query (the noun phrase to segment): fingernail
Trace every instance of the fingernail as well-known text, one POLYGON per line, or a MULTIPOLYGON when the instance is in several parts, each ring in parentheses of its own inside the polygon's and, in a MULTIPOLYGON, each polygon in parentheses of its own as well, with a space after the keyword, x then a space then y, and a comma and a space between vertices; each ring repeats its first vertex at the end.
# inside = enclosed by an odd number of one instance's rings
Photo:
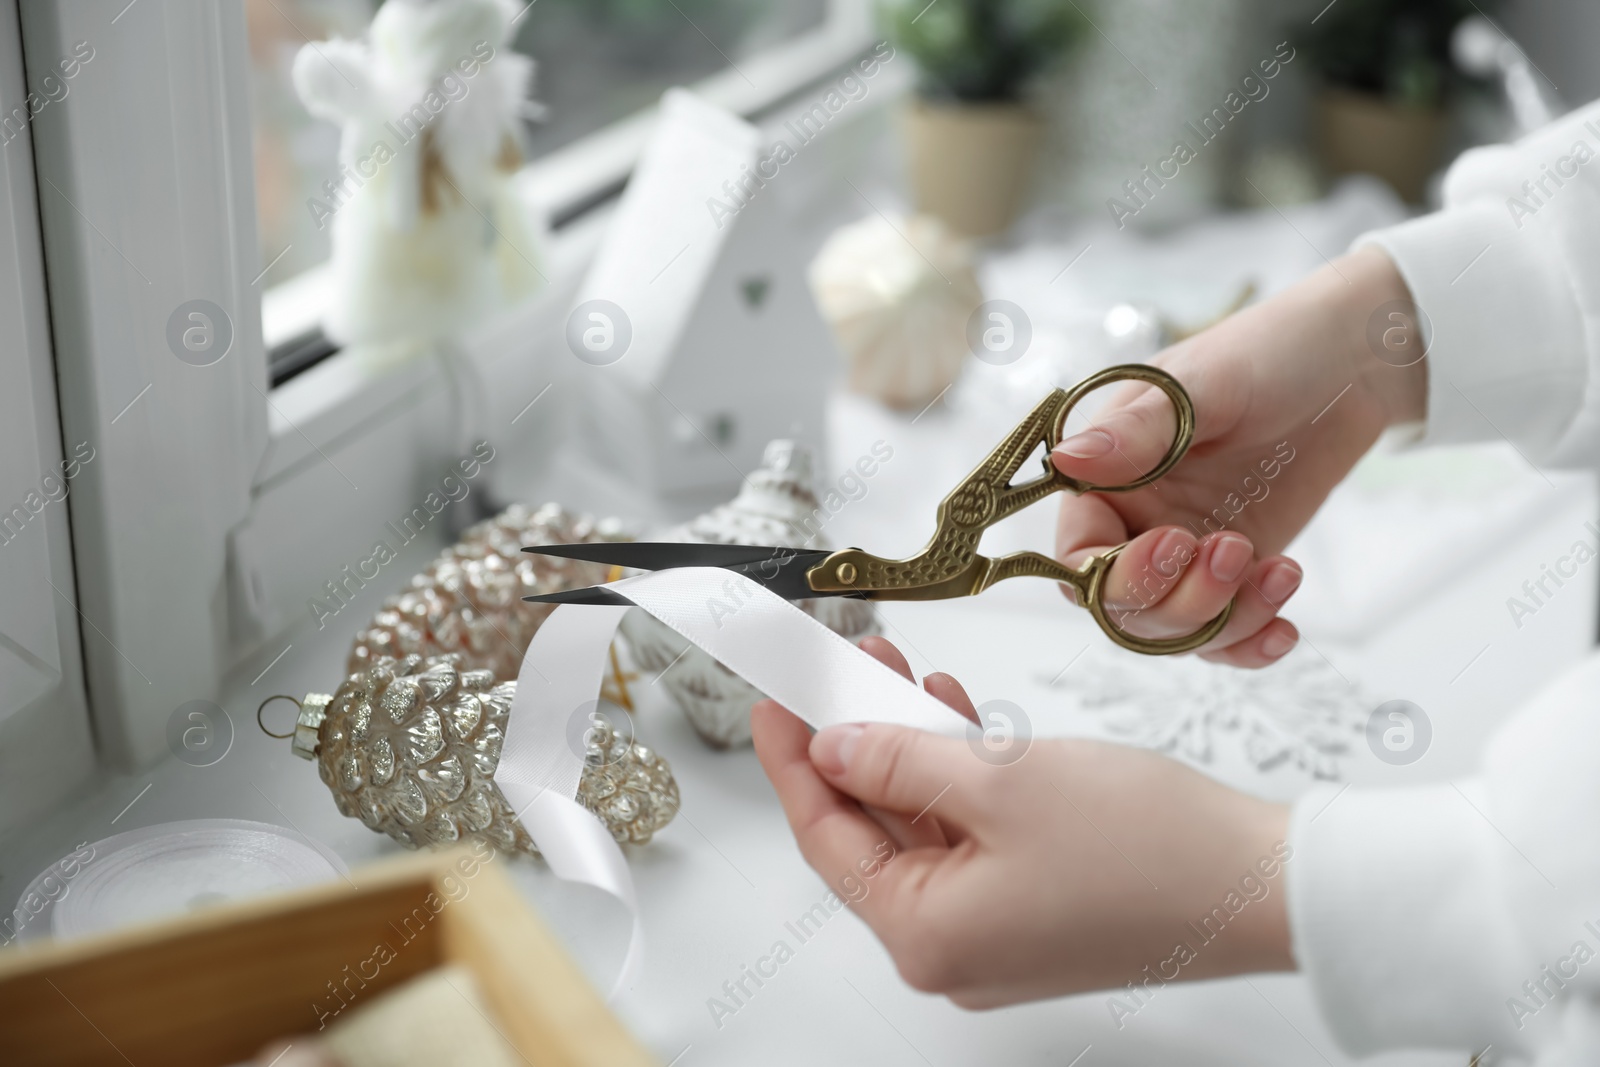
POLYGON ((1251 561, 1254 552, 1249 541, 1242 537, 1234 535, 1220 537, 1213 545, 1210 558, 1210 570, 1217 581, 1227 584, 1237 581, 1251 561))
POLYGON ((1281 563, 1270 569, 1261 582, 1260 590, 1263 598, 1273 605, 1279 605, 1288 599, 1298 588, 1302 580, 1303 574, 1297 566, 1289 563, 1281 563))
POLYGON ((1080 459, 1092 459, 1108 454, 1114 448, 1114 442, 1108 434, 1099 430, 1090 430, 1066 439, 1059 443, 1054 450, 1067 456, 1080 459))
POLYGON ((847 769, 854 750, 864 729, 861 724, 845 724, 826 728, 819 732, 813 740, 810 752, 813 764, 826 775, 837 777, 843 775, 847 769))
POLYGON ((1276 630, 1263 639, 1261 647, 1263 655, 1269 658, 1277 658, 1283 655, 1293 648, 1296 642, 1295 638, 1279 630, 1276 630))

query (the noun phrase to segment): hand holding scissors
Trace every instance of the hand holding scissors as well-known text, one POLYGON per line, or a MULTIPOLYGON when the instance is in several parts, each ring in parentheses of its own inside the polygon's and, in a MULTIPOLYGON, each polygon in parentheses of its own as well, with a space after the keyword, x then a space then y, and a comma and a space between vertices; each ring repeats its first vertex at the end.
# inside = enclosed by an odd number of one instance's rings
MULTIPOLYGON (((1193 633, 1171 638, 1147 638, 1128 632, 1106 603, 1108 572, 1125 545, 1096 553, 1073 568, 1038 552, 1022 552, 993 559, 976 551, 984 530, 1015 512, 1059 491, 1113 493, 1135 490, 1155 483, 1182 459, 1194 437, 1195 413, 1185 389, 1168 373, 1147 365, 1122 365, 1103 370, 1067 390, 1055 389, 937 506, 935 535, 918 554, 904 559, 885 558, 854 547, 835 551, 780 549, 762 546, 642 542, 530 547, 527 551, 650 571, 685 566, 714 566, 736 571, 790 600, 841 595, 879 600, 927 600, 976 595, 1007 577, 1048 577, 1069 586, 1108 636, 1121 646, 1146 654, 1182 653, 1204 645, 1222 631, 1233 609, 1232 603, 1193 633), (1177 416, 1176 432, 1166 453, 1152 469, 1119 484, 1099 485, 1066 476, 1051 463, 1050 452, 1061 441, 1069 413, 1086 395, 1107 384, 1125 379, 1155 385, 1170 398, 1177 416), (1043 474, 1018 484, 1011 479, 1042 444, 1045 452, 1043 474)), ((599 586, 526 598, 533 601, 563 603, 627 603, 625 599, 599 586)))

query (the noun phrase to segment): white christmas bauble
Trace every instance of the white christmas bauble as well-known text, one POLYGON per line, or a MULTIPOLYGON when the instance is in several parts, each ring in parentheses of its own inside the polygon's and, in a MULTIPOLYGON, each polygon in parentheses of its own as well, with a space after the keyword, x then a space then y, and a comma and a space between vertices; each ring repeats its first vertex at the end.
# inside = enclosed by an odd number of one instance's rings
POLYGON ((897 408, 917 409, 932 401, 953 382, 968 351, 967 322, 983 298, 974 269, 971 247, 933 216, 916 215, 896 221, 875 214, 834 232, 823 246, 810 267, 810 282, 817 303, 848 359, 850 388, 897 408))

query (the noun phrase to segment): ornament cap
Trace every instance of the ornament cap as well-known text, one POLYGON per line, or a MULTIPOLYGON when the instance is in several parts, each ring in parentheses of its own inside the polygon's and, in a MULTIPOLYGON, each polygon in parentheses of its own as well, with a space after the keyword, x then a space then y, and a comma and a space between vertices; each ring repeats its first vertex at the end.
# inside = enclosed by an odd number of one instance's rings
POLYGON ((320 742, 320 729, 324 720, 327 708, 332 699, 332 694, 308 694, 300 703, 300 711, 290 746, 294 754, 306 760, 315 760, 320 742))

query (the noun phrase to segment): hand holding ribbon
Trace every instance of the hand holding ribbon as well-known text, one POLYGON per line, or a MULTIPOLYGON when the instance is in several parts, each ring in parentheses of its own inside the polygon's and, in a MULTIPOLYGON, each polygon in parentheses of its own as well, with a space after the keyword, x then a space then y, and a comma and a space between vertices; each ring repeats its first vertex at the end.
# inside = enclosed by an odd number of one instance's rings
MULTIPOLYGON (((811 736, 804 723, 771 700, 753 709, 754 742, 806 860, 831 886, 850 876, 858 859, 888 839, 896 852, 852 907, 882 940, 907 983, 975 1009, 1146 981, 1146 968, 1169 967, 1163 980, 1293 968, 1282 893, 1274 893, 1260 861, 1279 871, 1287 809, 1233 791, 1187 767, 1147 751, 1083 740, 1035 740, 1022 760, 1001 767, 984 762, 964 741, 891 724, 837 724, 811 736), (1201 938, 1214 907, 1224 907, 1228 929, 1213 944, 1201 938), (1251 903, 1236 913, 1224 905, 1230 895, 1251 903), (1260 888, 1239 893, 1241 878, 1260 888)), ((961 685, 948 675, 925 678, 926 690, 975 723, 977 714, 961 685)), ((861 648, 908 680, 912 673, 903 655, 888 641, 870 637, 861 648)))

